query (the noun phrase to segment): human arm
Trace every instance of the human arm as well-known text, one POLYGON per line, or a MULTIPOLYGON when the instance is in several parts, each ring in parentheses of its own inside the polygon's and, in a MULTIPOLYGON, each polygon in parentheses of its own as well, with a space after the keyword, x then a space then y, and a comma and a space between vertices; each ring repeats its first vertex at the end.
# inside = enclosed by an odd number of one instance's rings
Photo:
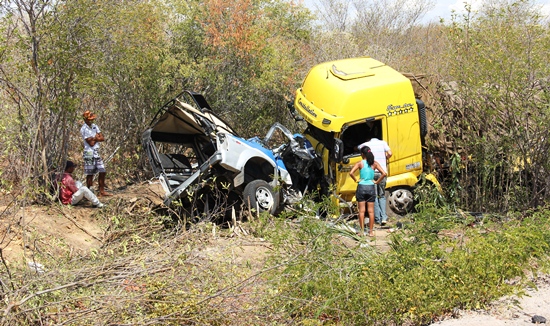
POLYGON ((374 182, 375 184, 379 184, 387 175, 386 171, 383 169, 377 161, 375 161, 373 165, 371 167, 376 170, 380 173, 380 177, 376 180, 374 182))
POLYGON ((100 133, 98 133, 94 136, 93 137, 89 137, 85 139, 88 144, 92 147, 98 142, 101 142, 105 140, 103 135, 100 131, 100 133))
POLYGON ((103 142, 105 139, 102 133, 100 132, 98 132, 95 137, 95 141, 98 142, 103 142))
POLYGON ((66 173, 63 176, 61 183, 65 188, 70 190, 73 194, 77 192, 78 191, 78 187, 76 187, 76 184, 74 180, 71 175, 66 173))
POLYGON ((355 175, 355 173, 357 170, 362 168, 362 161, 359 161, 353 166, 349 174, 352 179, 353 179, 356 184, 358 181, 355 175))
POLYGON ((392 156, 392 152, 388 144, 386 143, 388 142, 383 141, 384 145, 384 151, 386 159, 388 159, 392 156))
POLYGON ((81 131, 82 137, 88 146, 93 147, 95 146, 97 142, 101 142, 105 140, 105 139, 99 127, 95 124, 89 124, 85 123, 81 129, 81 131))

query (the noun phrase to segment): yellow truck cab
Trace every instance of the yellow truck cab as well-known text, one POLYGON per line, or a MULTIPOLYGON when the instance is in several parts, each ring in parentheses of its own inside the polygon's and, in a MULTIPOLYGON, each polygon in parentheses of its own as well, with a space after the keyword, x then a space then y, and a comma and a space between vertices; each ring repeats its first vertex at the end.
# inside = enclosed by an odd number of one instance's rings
MULTIPOLYGON (((403 214, 413 209, 413 191, 423 171, 422 142, 426 132, 426 123, 425 108, 422 102, 416 99, 411 82, 407 77, 381 62, 369 57, 360 57, 322 63, 313 67, 307 75, 301 86, 296 92, 294 107, 307 123, 307 128, 304 133, 315 149, 316 153, 322 157, 326 181, 333 186, 335 197, 348 204, 355 202, 355 192, 357 186, 349 176, 352 166, 362 158, 356 146, 366 141, 369 134, 387 142, 393 154, 387 163, 388 176, 386 186, 387 204, 395 213, 403 214)), ((439 186, 437 179, 429 173, 426 178, 439 186)))

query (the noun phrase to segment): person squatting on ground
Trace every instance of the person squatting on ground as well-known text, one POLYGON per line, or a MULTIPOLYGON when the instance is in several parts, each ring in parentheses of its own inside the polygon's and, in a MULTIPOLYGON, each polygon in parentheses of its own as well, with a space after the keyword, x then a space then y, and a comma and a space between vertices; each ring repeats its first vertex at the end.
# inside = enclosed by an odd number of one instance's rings
POLYGON ((375 185, 379 184, 385 177, 386 173, 379 163, 374 160, 374 156, 371 150, 368 146, 363 146, 361 152, 362 160, 355 164, 349 173, 351 178, 358 184, 356 192, 356 198, 359 208, 359 223, 361 231, 361 235, 364 235, 364 230, 365 204, 367 202, 369 219, 369 236, 374 236, 374 204, 376 195, 375 194, 375 185), (375 181, 374 179, 375 169, 379 171, 380 175, 375 181), (360 177, 358 181, 357 179, 355 173, 358 169, 360 177))
POLYGON ((71 161, 67 161, 64 172, 59 179, 59 198, 62 203, 66 205, 76 205, 84 198, 88 199, 92 203, 93 207, 100 208, 104 206, 88 187, 84 186, 79 187, 73 178, 72 175, 77 165, 71 161))
POLYGON ((83 113, 84 120, 85 122, 80 130, 84 144, 84 151, 83 155, 84 163, 84 172, 86 176, 86 183, 88 188, 92 189, 94 174, 99 173, 98 179, 99 191, 99 196, 110 196, 112 195, 105 192, 105 180, 106 172, 104 163, 99 153, 100 144, 99 143, 105 140, 101 131, 97 125, 93 123, 97 116, 88 110, 83 113))
MULTIPOLYGON (((384 171, 387 171, 387 160, 393 155, 390 148, 386 141, 377 139, 376 137, 369 137, 366 142, 356 146, 360 151, 364 146, 368 146, 371 150, 374 156, 374 160, 379 163, 379 164, 384 171)), ((386 202, 385 194, 386 178, 384 177, 377 187, 377 194, 374 206, 375 222, 381 225, 385 225, 387 223, 386 202)), ((375 178, 378 178, 379 171, 375 171, 375 178)))

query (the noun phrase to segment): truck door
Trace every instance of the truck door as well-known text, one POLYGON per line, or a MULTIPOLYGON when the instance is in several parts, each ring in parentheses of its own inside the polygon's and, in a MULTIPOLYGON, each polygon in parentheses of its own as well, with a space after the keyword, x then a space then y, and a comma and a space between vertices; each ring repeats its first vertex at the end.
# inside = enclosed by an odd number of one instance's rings
POLYGON ((412 109, 400 110, 393 114, 387 118, 389 139, 385 139, 392 151, 393 155, 388 164, 388 176, 391 177, 412 173, 417 176, 422 173, 422 151, 420 133, 420 129, 418 112, 412 109))
POLYGON ((343 160, 335 164, 335 181, 336 191, 344 200, 351 201, 355 195, 357 184, 349 177, 349 173, 354 165, 361 160, 361 156, 357 146, 363 143, 368 139, 374 137, 380 139, 384 139, 383 135, 385 128, 385 116, 373 117, 350 123, 344 126, 342 131, 339 135, 344 147, 343 160))

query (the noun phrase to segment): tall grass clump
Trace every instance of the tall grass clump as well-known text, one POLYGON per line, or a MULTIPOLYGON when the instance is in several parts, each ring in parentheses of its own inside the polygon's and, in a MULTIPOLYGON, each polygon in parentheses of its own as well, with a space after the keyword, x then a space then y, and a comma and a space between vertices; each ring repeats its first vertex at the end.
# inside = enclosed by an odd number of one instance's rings
POLYGON ((322 321, 343 324, 367 324, 371 325, 404 324, 419 325, 435 321, 455 309, 477 309, 504 295, 518 293, 528 283, 536 267, 542 267, 550 244, 549 212, 535 212, 523 217, 486 217, 482 219, 442 210, 433 211, 414 214, 412 223, 405 229, 391 235, 390 250, 381 254, 371 246, 359 245, 355 246, 343 241, 321 221, 312 219, 302 221, 291 246, 278 246, 272 262, 283 266, 271 275, 275 295, 267 299, 272 313, 284 313, 290 318, 315 324, 322 321))

